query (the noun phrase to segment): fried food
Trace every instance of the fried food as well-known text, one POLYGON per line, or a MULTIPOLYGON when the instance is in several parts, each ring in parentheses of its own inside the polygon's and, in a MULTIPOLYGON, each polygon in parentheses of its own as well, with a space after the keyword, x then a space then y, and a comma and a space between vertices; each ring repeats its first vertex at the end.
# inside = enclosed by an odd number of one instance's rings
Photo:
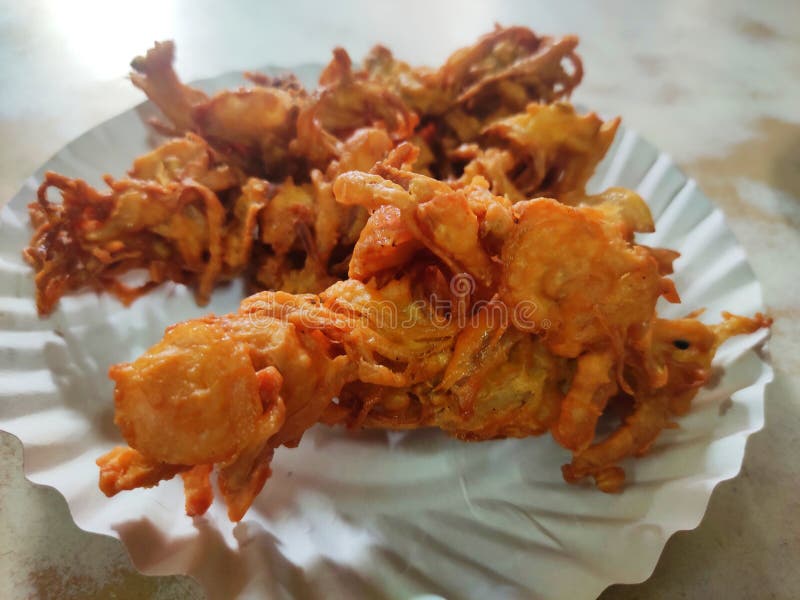
POLYGON ((331 163, 324 174, 314 170, 312 182, 296 185, 290 178, 281 184, 245 175, 240 169, 220 162, 218 154, 199 136, 189 133, 184 138, 172 140, 136 160, 124 179, 104 178, 109 189, 101 192, 83 181, 48 172, 29 211, 35 232, 23 256, 36 269, 37 305, 40 314, 49 314, 63 294, 88 288, 109 291, 126 304, 166 280, 193 286, 199 304, 206 304, 215 285, 250 271, 251 286, 258 289, 284 289, 292 291, 320 291, 346 274, 346 264, 340 264, 348 256, 368 215, 362 208, 337 205, 330 188, 337 173, 354 168, 368 168, 387 153, 393 143, 382 129, 360 129, 342 143, 342 158, 331 163), (125 284, 124 275, 135 268, 147 271, 147 282, 134 287, 125 284), (47 199, 51 186, 61 191, 61 203, 47 199))
POLYGON ((280 446, 294 447, 314 424, 387 429, 437 428, 461 440, 472 441, 551 434, 573 457, 561 470, 568 483, 591 478, 602 492, 618 492, 624 485, 623 459, 644 454, 660 433, 690 408, 691 400, 708 379, 715 351, 727 338, 769 326, 768 317, 745 318, 723 313, 724 322, 708 327, 691 315, 674 321, 658 318, 656 301, 681 301, 670 277, 677 252, 636 244, 633 235, 655 229, 648 207, 635 192, 617 187, 589 196, 586 183, 612 143, 620 120, 580 114, 565 101, 584 75, 575 37, 540 36, 523 27, 498 28, 454 54, 439 68, 412 67, 377 45, 357 69, 344 49, 336 48, 315 89, 308 91, 294 75, 244 74, 252 86, 210 94, 182 83, 173 68, 175 45, 164 41, 133 61, 131 79, 163 113, 151 125, 173 138, 135 160, 126 177, 105 176, 106 191, 57 173, 47 173, 29 212, 35 231, 24 256, 36 271, 37 310, 48 315, 64 294, 85 289, 111 292, 126 304, 166 280, 191 286, 202 305, 218 283, 245 275, 257 294, 245 299, 236 313, 187 321, 168 328, 161 341, 133 362, 110 367, 115 386, 115 420, 128 444, 98 458, 101 490, 108 495, 182 476, 187 515, 203 515, 213 502, 212 472, 231 520, 241 520, 269 477, 272 458, 280 446), (616 430, 599 437, 599 420, 623 413, 616 430), (126 276, 131 270, 144 270, 147 281, 133 287, 126 276), (52 187, 60 193, 60 203, 47 195, 52 187))
MULTIPOLYGON (((204 185, 190 182, 161 185, 133 179, 115 180, 107 178, 108 192, 100 192, 83 183, 49 171, 38 192, 38 203, 30 205, 31 221, 37 229, 24 256, 36 270, 37 306, 40 314, 48 314, 63 294, 88 287, 98 290, 109 290, 126 304, 166 279, 181 282, 196 281, 198 302, 206 302, 213 286, 221 278, 224 253, 222 231, 225 224, 225 211, 216 194, 204 185), (134 289, 118 279, 121 274, 136 268, 148 269, 149 281, 134 289), (63 203, 57 204, 47 201, 47 191, 52 185, 61 191, 63 203)), ((244 192, 245 203, 252 201, 244 192)))
POLYGON ((423 160, 421 164, 427 166, 441 179, 452 178, 455 174, 450 156, 460 145, 477 140, 487 127, 498 120, 523 111, 531 103, 547 104, 568 97, 583 77, 582 63, 575 51, 579 40, 574 36, 559 38, 538 35, 526 28, 496 26, 495 30, 479 39, 474 45, 458 50, 438 69, 412 68, 407 63, 395 59, 389 50, 381 46, 374 47, 365 60, 365 70, 368 77, 385 85, 399 95, 420 117, 422 126, 416 143, 424 142, 433 160, 423 160))
POLYGON ((248 75, 258 84, 252 88, 222 91, 210 98, 201 91, 182 84, 173 69, 174 47, 173 42, 163 42, 133 61, 132 82, 146 93, 172 124, 156 123, 159 130, 174 134, 195 133, 205 139, 230 162, 241 167, 251 175, 277 180, 290 176, 297 180, 309 181, 312 169, 325 170, 332 160, 340 158, 345 150, 343 142, 359 129, 381 127, 395 140, 404 140, 413 133, 419 117, 403 101, 388 88, 366 79, 353 70, 349 55, 341 48, 335 49, 333 59, 320 75, 318 89, 311 94, 294 78, 271 78, 257 74, 248 75))
POLYGON ((307 91, 293 74, 271 77, 256 73, 245 74, 254 86, 210 95, 181 82, 173 67, 175 44, 163 41, 132 62, 131 79, 161 111, 166 121, 153 121, 157 131, 178 137, 137 159, 125 178, 104 177, 109 189, 101 192, 81 180, 48 172, 29 213, 36 230, 24 255, 36 271, 37 303, 41 315, 51 312, 63 294, 86 289, 111 292, 127 304, 165 280, 191 285, 200 304, 207 302, 214 285, 246 273, 252 290, 277 289, 294 292, 318 292, 345 276, 353 247, 368 218, 362 207, 335 203, 330 186, 337 175, 351 169, 368 170, 401 142, 412 140, 421 150, 412 169, 452 181, 480 174, 492 183, 492 191, 516 201, 543 194, 562 199, 582 197, 585 181, 605 152, 617 126, 615 121, 604 124, 594 115, 579 117, 569 105, 537 105, 566 98, 582 78, 582 65, 575 51, 577 38, 539 36, 524 27, 497 28, 474 45, 456 52, 438 69, 414 68, 397 60, 383 47, 374 48, 362 69, 354 69, 348 54, 339 47, 320 76, 317 90, 307 91), (133 287, 125 283, 124 274, 135 268, 148 272, 147 282, 133 287), (47 198, 50 187, 61 191, 61 202, 47 198))
MULTIPOLYGON (((500 120, 486 127, 481 134, 487 138, 485 145, 490 149, 503 148, 511 159, 511 166, 505 169, 505 174, 513 174, 511 185, 503 189, 503 194, 515 201, 541 196, 557 198, 564 201, 571 197, 579 201, 584 196, 586 184, 613 141, 620 119, 604 122, 593 113, 581 117, 570 104, 557 103, 552 105, 529 104, 523 112, 500 120)), ((486 150, 478 150, 473 161, 487 160, 486 150)), ((472 172, 468 163, 464 173, 469 177, 480 172, 472 172)))
MULTIPOLYGON (((635 192, 612 189, 572 207, 547 197, 515 203, 491 192, 483 176, 451 184, 410 171, 418 156, 416 148, 403 143, 369 171, 349 171, 338 176, 332 188, 338 203, 365 207, 371 214, 355 247, 348 280, 337 282, 319 295, 264 291, 245 300, 237 313, 184 322, 168 329, 163 340, 132 363, 113 366, 110 373, 115 382, 115 419, 130 447, 116 450, 99 459, 102 489, 109 495, 199 469, 205 478, 214 464, 231 520, 240 520, 267 478, 274 451, 282 445, 295 446, 309 427, 318 422, 361 428, 409 429, 434 426, 459 439, 474 441, 550 433, 574 455, 562 474, 572 483, 591 476, 602 491, 618 492, 624 483, 623 458, 642 455, 676 416, 685 413, 698 389, 708 380, 714 352, 729 336, 754 332, 771 322, 761 314, 752 319, 725 314, 723 323, 708 327, 692 317, 668 321, 656 315, 656 300, 680 301, 668 275, 674 255, 635 244, 633 232, 652 230, 652 218, 635 192), (597 421, 610 405, 631 403, 631 413, 604 439, 596 436, 597 421)), ((194 515, 205 506, 205 497, 184 475, 189 513, 194 515)))

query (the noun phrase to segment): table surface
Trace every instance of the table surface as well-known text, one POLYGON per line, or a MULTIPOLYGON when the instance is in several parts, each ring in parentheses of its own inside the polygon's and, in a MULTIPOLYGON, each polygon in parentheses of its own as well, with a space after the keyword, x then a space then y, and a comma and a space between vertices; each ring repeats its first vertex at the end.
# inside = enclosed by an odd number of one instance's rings
MULTIPOLYGON (((0 2, 0 204, 10 198, 28 175, 69 140, 102 121, 142 101, 142 95, 126 79, 128 61, 159 39, 175 39, 178 47, 177 69, 187 81, 268 63, 285 66, 326 61, 332 46, 343 45, 357 58, 379 41, 413 64, 439 64, 453 49, 469 43, 496 23, 526 25, 545 33, 579 33, 587 75, 573 100, 605 113, 622 115, 626 124, 668 152, 725 211, 731 227, 746 249, 775 321, 771 349, 777 376, 767 393, 765 430, 750 438, 741 475, 717 487, 700 527, 671 537, 652 576, 642 584, 611 586, 602 599, 699 597, 724 598, 800 598, 800 461, 796 460, 800 438, 800 270, 800 4, 795 0, 761 2, 708 0, 577 2, 469 2, 407 1, 403 4, 341 0, 315 3, 294 0, 290 3, 141 0, 115 3, 102 0, 0 2)), ((0 433, 0 597, 64 597, 58 590, 81 589, 81 597, 193 597, 198 588, 187 578, 145 578, 131 567, 119 543, 78 531, 71 522, 64 502, 55 492, 27 485, 21 474, 21 447, 13 437, 0 433)))

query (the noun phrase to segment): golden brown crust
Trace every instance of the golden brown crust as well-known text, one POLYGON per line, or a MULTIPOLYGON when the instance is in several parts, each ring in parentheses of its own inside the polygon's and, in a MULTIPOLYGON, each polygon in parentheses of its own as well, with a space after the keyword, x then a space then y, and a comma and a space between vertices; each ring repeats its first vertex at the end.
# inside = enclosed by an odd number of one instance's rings
POLYGON ((107 191, 49 172, 29 213, 36 231, 24 255, 36 271, 37 309, 47 315, 64 294, 82 289, 107 290, 127 303, 167 279, 193 286, 199 303, 207 301, 216 283, 247 273, 252 289, 281 289, 247 297, 237 313, 188 321, 169 328, 162 340, 134 362, 114 366, 116 422, 130 447, 115 449, 99 459, 101 489, 109 496, 126 489, 152 486, 181 473, 188 515, 203 515, 213 500, 210 474, 215 468, 230 520, 241 520, 268 478, 275 448, 297 445, 308 428, 319 422, 358 428, 409 429, 434 426, 466 442, 548 433, 574 456, 562 473, 569 483, 591 476, 603 492, 619 492, 626 478, 620 460, 645 453, 663 429, 688 410, 693 397, 709 377, 713 353, 726 338, 770 326, 768 317, 731 317, 710 328, 693 317, 669 321, 656 317, 656 300, 680 301, 669 275, 677 252, 635 244, 634 233, 654 230, 646 203, 633 191, 615 187, 589 197, 584 187, 613 140, 620 119, 604 122, 594 114, 580 115, 565 100, 584 74, 573 37, 539 36, 525 27, 498 27, 435 69, 411 67, 378 45, 357 70, 344 49, 336 48, 314 91, 307 91, 293 75, 245 74, 255 86, 208 95, 182 83, 172 68, 174 45, 165 41, 133 61, 131 79, 159 108, 169 123, 156 122, 157 130, 181 136, 136 159, 126 178, 106 177, 107 191), (617 428, 602 440, 595 434, 600 416, 624 403, 630 410, 617 428), (150 278, 136 289, 123 284, 123 274, 145 268, 150 278), (52 186, 62 194, 60 204, 46 196, 52 186))
MULTIPOLYGON (((567 95, 581 79, 580 61, 575 54, 576 38, 551 39, 522 28, 496 28, 470 48, 458 51, 438 70, 410 67, 394 60, 385 48, 375 48, 362 69, 354 69, 346 50, 336 48, 314 91, 307 91, 291 73, 275 77, 251 73, 245 75, 256 87, 225 90, 211 96, 181 82, 173 68, 175 44, 163 41, 133 61, 131 79, 162 112, 167 121, 155 123, 158 132, 185 136, 168 141, 135 161, 126 179, 106 178, 110 191, 98 191, 82 181, 48 173, 30 213, 37 230, 25 255, 37 272, 37 295, 40 314, 51 313, 62 295, 84 289, 112 292, 126 304, 167 279, 192 286, 200 303, 206 302, 215 283, 248 273, 251 289, 283 289, 295 292, 317 292, 346 275, 348 260, 368 214, 362 207, 345 207, 334 202, 331 184, 338 174, 351 169, 368 170, 398 144, 411 139, 420 149, 416 169, 457 178, 461 159, 449 154, 466 141, 478 143, 478 155, 466 171, 480 170, 517 201, 523 193, 507 180, 517 166, 513 161, 496 161, 491 142, 477 140, 478 134, 494 122, 524 109, 528 102, 549 102, 567 95), (124 284, 121 276, 131 269, 147 269, 149 280, 134 289, 124 284), (47 198, 47 187, 59 188, 61 203, 47 198), (102 244, 90 234, 95 229, 104 230, 102 244)), ((589 163, 603 155, 598 147, 589 163)))
MULTIPOLYGON (((709 327, 692 317, 667 321, 656 316, 656 299, 673 292, 651 250, 634 243, 632 231, 651 228, 652 221, 637 195, 617 190, 589 199, 586 206, 571 207, 547 198, 515 204, 490 193, 482 177, 456 187, 395 166, 412 162, 415 154, 402 146, 370 173, 351 171, 338 176, 333 189, 339 203, 366 206, 373 212, 355 249, 350 279, 336 283, 319 295, 263 292, 245 300, 237 313, 181 323, 134 363, 113 367, 118 396, 117 419, 128 442, 140 452, 169 464, 217 464, 230 519, 239 520, 267 479, 273 450, 281 445, 296 446, 306 429, 318 422, 358 428, 409 429, 432 426, 465 441, 538 435, 548 432, 574 456, 562 472, 569 483, 592 476, 601 491, 618 492, 624 483, 623 458, 644 454, 659 434, 684 412, 709 375, 711 359, 722 340, 770 325, 761 314, 752 319, 726 315, 723 324, 709 327), (235 407, 258 393, 232 393, 227 374, 238 365, 236 348, 244 355, 242 380, 261 374, 266 406, 278 399, 285 404, 285 418, 275 420, 268 437, 249 433, 257 421, 235 407), (597 438, 597 425, 608 404, 632 403, 630 414, 604 439, 597 438), (241 431, 243 443, 224 459, 214 440, 227 431, 241 431), (168 440, 131 433, 135 428, 153 432, 155 423, 171 432, 168 440), (208 366, 226 356, 228 363, 217 375, 206 376, 208 366), (186 462, 184 444, 197 454, 186 462), (192 354, 184 361, 181 348, 192 346, 192 354), (195 398, 207 396, 202 406, 194 407, 195 398), (194 342, 198 329, 204 342, 194 342), (177 418, 188 411, 193 419, 177 418)), ((126 480, 126 472, 104 474, 126 480)))

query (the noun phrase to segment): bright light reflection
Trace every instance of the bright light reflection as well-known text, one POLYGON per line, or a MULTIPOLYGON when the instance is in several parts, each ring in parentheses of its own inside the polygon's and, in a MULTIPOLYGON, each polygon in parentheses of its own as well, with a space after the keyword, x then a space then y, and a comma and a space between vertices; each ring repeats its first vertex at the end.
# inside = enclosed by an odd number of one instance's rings
POLYGON ((63 38, 64 50, 96 78, 113 78, 127 72, 127 66, 132 58, 146 51, 155 41, 173 37, 175 29, 175 8, 172 2, 161 0, 138 0, 134 2, 114 2, 110 0, 72 0, 48 2, 46 6, 54 30, 63 38))

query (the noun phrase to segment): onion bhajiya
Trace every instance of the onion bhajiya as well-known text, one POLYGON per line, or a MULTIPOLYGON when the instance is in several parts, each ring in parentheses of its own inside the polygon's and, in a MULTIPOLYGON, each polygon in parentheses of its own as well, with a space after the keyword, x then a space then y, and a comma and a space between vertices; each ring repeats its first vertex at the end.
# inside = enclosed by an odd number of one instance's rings
POLYGON ((269 475, 269 464, 276 447, 297 445, 305 430, 317 422, 360 428, 406 429, 435 426, 460 439, 471 441, 551 433, 574 457, 562 470, 567 482, 592 477, 603 492, 619 492, 625 479, 620 460, 644 453, 664 428, 687 409, 692 398, 710 376, 710 363, 718 346, 732 335, 750 333, 769 324, 767 317, 744 318, 726 315, 723 323, 710 327, 693 318, 665 320, 656 315, 656 300, 680 301, 668 275, 672 264, 657 251, 634 243, 633 232, 653 230, 647 207, 635 193, 613 189, 575 207, 545 197, 516 203, 492 193, 481 175, 457 187, 408 170, 418 154, 404 143, 369 172, 351 171, 339 175, 333 186, 337 202, 364 207, 372 213, 356 244, 348 280, 337 282, 319 295, 263 292, 244 300, 237 313, 188 321, 169 328, 163 340, 133 362, 110 368, 115 384, 116 421, 129 445, 99 458, 102 490, 109 495, 187 472, 187 513, 205 511, 210 495, 195 503, 196 487, 207 488, 212 464, 219 470, 220 489, 232 520, 240 520, 269 475), (634 407, 614 432, 599 440, 595 428, 609 404, 627 401, 634 407))
POLYGON ((133 362, 114 366, 116 422, 128 444, 99 458, 101 490, 109 496, 182 475, 188 515, 202 515, 214 500, 210 477, 214 471, 231 520, 240 521, 269 477, 275 449, 298 444, 307 429, 318 423, 356 428, 407 429, 434 427, 467 441, 550 434, 573 455, 561 471, 569 483, 591 477, 602 491, 618 492, 625 483, 621 460, 644 453, 709 379, 711 359, 725 339, 769 326, 770 318, 724 315, 724 322, 708 327, 692 316, 671 321, 657 317, 656 301, 681 301, 670 277, 675 251, 636 244, 634 233, 654 231, 648 206, 634 191, 618 188, 587 195, 586 184, 612 142, 620 121, 579 114, 565 101, 584 75, 575 37, 540 36, 523 27, 498 27, 471 46, 453 53, 440 68, 414 68, 377 45, 357 69, 344 49, 336 48, 315 89, 307 91, 294 75, 244 74, 253 86, 210 94, 182 83, 173 69, 174 44, 164 41, 133 61, 131 79, 164 115, 152 126, 173 138, 136 160, 125 178, 105 177, 107 191, 49 172, 29 209, 35 232, 24 255, 35 270, 39 314, 49 314, 64 294, 85 289, 111 292, 126 303, 166 280, 192 286, 199 304, 207 302, 215 284, 244 275, 257 293, 244 300, 236 313, 187 321, 168 328, 162 340, 133 362), (629 410, 611 434, 598 436, 599 418, 623 406, 629 410), (123 276, 135 268, 147 272, 147 283, 131 288, 123 276), (60 202, 47 198, 50 187, 60 191, 60 202))
POLYGON ((604 134, 590 130, 600 122, 595 116, 579 117, 566 105, 559 105, 561 137, 555 140, 552 132, 532 142, 526 131, 542 132, 554 120, 528 103, 548 103, 566 97, 582 78, 581 62, 575 53, 577 38, 540 37, 524 27, 497 28, 472 46, 455 52, 440 69, 415 68, 395 60, 385 48, 374 48, 362 69, 355 69, 347 53, 339 47, 320 76, 317 90, 307 91, 293 75, 272 77, 256 73, 245 74, 254 86, 210 95, 181 82, 173 68, 175 44, 163 41, 133 61, 131 79, 160 110, 166 120, 152 122, 158 131, 178 137, 136 160, 125 179, 106 177, 109 191, 100 191, 79 180, 48 172, 30 212, 36 231, 24 256, 35 269, 39 313, 49 314, 63 294, 84 289, 109 290, 126 303, 167 279, 192 286, 200 303, 206 302, 214 284, 247 273, 251 290, 278 289, 294 292, 318 292, 346 275, 349 256, 368 215, 362 207, 336 204, 330 187, 337 174, 354 169, 368 170, 398 144, 411 139, 422 150, 413 169, 451 179, 480 173, 492 182, 493 190, 516 201, 535 196, 540 188, 551 193, 582 192, 583 174, 590 173, 607 148, 605 132, 613 138, 614 122, 602 126, 604 134), (133 289, 120 279, 130 269, 146 269, 149 279, 133 289), (61 190, 61 202, 46 197, 50 186, 61 190))

